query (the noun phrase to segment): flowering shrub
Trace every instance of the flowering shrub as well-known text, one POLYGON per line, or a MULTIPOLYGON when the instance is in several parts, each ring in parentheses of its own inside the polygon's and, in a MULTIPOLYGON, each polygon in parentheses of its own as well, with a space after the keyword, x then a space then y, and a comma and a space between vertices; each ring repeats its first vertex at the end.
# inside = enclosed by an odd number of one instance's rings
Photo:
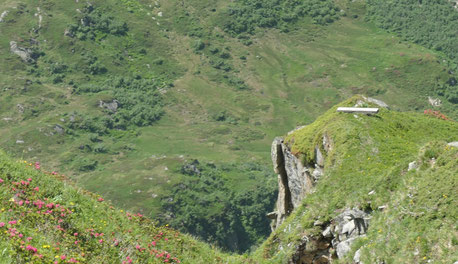
POLYGON ((447 117, 447 116, 443 114, 438 110, 426 109, 428 110, 424 110, 424 114, 429 116, 445 120, 451 120, 451 119, 447 117))
POLYGON ((145 218, 140 214, 125 213, 117 210, 98 195, 86 191, 78 190, 68 182, 60 181, 66 177, 54 172, 43 171, 39 162, 33 163, 23 162, 29 169, 22 165, 14 167, 2 161, 2 153, 0 154, 0 246, 5 242, 11 247, 10 258, 16 262, 51 263, 122 263, 180 263, 180 261, 171 251, 177 248, 173 243, 181 238, 179 233, 167 227, 158 227, 151 221, 145 218), (17 173, 5 173, 12 170, 17 173))

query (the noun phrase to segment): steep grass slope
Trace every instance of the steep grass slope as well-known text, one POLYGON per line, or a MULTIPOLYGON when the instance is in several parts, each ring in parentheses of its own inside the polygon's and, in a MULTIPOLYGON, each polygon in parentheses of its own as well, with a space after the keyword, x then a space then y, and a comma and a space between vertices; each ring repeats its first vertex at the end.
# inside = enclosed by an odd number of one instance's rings
POLYGON ((232 262, 228 255, 220 253, 215 249, 186 235, 181 234, 165 226, 161 227, 141 214, 125 212, 112 206, 99 196, 78 188, 59 175, 42 171, 39 164, 15 161, 9 158, 2 151, 0 159, 0 263, 140 263, 218 263, 225 259, 225 263, 232 262))
MULTIPOLYGON (((382 109, 379 114, 372 116, 337 113, 335 106, 315 122, 287 136, 285 140, 293 152, 306 164, 315 161, 315 146, 322 146, 323 134, 329 135, 333 148, 325 157, 324 176, 318 181, 315 191, 304 198, 301 205, 269 238, 256 252, 256 256, 280 262, 291 257, 305 238, 322 238, 323 226, 313 224, 318 220, 322 223, 329 223, 346 208, 357 208, 370 213, 370 222, 367 235, 361 238, 353 245, 352 250, 340 263, 351 263, 355 251, 361 247, 361 261, 365 263, 374 263, 381 261, 388 263, 424 263, 432 261, 439 263, 452 263, 458 259, 456 223, 458 211, 457 197, 458 149, 447 145, 447 142, 457 141, 458 127, 457 122, 441 120, 435 117, 409 112, 403 113, 382 109), (409 163, 415 161, 419 169, 408 171, 409 163)), ((356 97, 337 106, 352 106, 360 99, 356 97)))

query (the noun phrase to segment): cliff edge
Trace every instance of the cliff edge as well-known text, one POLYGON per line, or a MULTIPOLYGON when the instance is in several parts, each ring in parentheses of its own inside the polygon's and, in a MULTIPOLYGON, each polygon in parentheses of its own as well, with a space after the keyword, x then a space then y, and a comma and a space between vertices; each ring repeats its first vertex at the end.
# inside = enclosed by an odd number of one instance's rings
POLYGON ((424 114, 395 112, 388 109, 383 102, 361 96, 356 96, 330 109, 313 123, 293 130, 284 137, 276 137, 272 144, 272 158, 274 169, 278 176, 279 191, 275 211, 268 214, 272 221, 273 233, 257 252, 273 262, 287 259, 289 263, 418 263, 430 261, 451 262, 458 260, 455 240, 454 223, 457 216, 456 190, 458 170, 458 152, 453 142, 457 140, 458 126, 456 122, 424 114), (379 114, 371 115, 335 112, 338 106, 379 107, 379 114))

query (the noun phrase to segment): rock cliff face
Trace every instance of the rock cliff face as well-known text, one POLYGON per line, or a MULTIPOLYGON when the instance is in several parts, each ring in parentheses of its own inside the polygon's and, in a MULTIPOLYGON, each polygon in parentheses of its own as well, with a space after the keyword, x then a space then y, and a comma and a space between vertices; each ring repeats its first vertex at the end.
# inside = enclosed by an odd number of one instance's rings
MULTIPOLYGON (((309 194, 314 192, 315 186, 326 173, 326 158, 334 147, 332 139, 327 133, 323 133, 321 142, 313 147, 315 152, 313 161, 307 163, 300 158, 293 154, 291 150, 281 137, 275 138, 272 144, 271 154, 274 170, 278 176, 278 181, 279 189, 276 207, 275 211, 268 214, 268 217, 272 219, 272 230, 277 229, 291 213, 294 209, 300 206, 302 200, 309 194)), ((322 231, 320 235, 304 236, 296 247, 293 254, 289 260, 291 264, 333 263, 333 259, 342 258, 351 250, 351 246, 354 241, 360 237, 365 236, 369 224, 370 212, 365 212, 357 208, 340 210, 336 217, 329 222, 323 223, 316 221, 315 226, 319 226, 322 231)), ((365 102, 361 101, 361 103, 370 102, 382 107, 386 107, 385 103, 369 98, 364 98, 365 102)), ((354 262, 360 263, 357 252, 354 262)), ((302 126, 288 133, 290 134, 302 128, 302 126)))
MULTIPOLYGON (((269 217, 274 220, 272 224, 272 230, 276 229, 294 209, 298 207, 305 196, 313 191, 313 187, 324 173, 324 158, 319 146, 315 146, 315 160, 314 164, 305 164, 293 154, 287 145, 283 143, 283 138, 278 137, 273 140, 271 153, 274 169, 278 176, 278 181, 279 189, 276 207, 276 211, 268 214, 269 217)), ((332 143, 329 137, 325 134, 323 137, 323 148, 326 152, 332 149, 332 143)))
MULTIPOLYGON (((268 215, 272 220, 272 230, 278 228, 292 211, 299 206, 303 198, 308 194, 313 192, 316 184, 325 173, 325 156, 321 151, 322 148, 327 154, 333 147, 332 139, 325 133, 322 137, 322 146, 315 146, 315 155, 314 163, 310 164, 306 164, 293 154, 281 137, 275 138, 272 144, 272 151, 271 153, 274 169, 278 176, 278 181, 279 189, 276 210, 268 215)), ((314 224, 322 228, 322 234, 318 236, 304 236, 301 240, 289 262, 294 264, 331 263, 333 259, 340 258, 344 256, 350 251, 352 243, 358 238, 365 235, 368 227, 370 218, 369 214, 358 209, 345 209, 329 223, 322 223, 318 221, 314 224)))

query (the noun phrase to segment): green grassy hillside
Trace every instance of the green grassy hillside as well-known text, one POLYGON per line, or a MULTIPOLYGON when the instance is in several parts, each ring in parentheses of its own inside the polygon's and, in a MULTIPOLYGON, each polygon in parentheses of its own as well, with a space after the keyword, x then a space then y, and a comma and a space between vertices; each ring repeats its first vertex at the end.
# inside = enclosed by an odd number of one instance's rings
MULTIPOLYGON (((258 189, 257 184, 271 178, 269 145, 273 137, 283 134, 299 124, 309 123, 337 102, 354 94, 364 94, 384 100, 394 109, 422 111, 427 108, 439 109, 456 119, 456 105, 437 94, 436 88, 445 87, 453 76, 439 60, 443 54, 403 40, 365 21, 365 3, 342 1, 276 1, 246 0, 233 2, 198 0, 183 1, 107 0, 88 3, 84 1, 60 1, 4 0, 0 5, 0 36, 0 146, 14 157, 41 162, 46 169, 58 171, 73 179, 80 186, 103 195, 117 205, 163 220, 184 209, 183 203, 168 203, 176 194, 182 182, 190 183, 196 179, 182 172, 182 167, 196 159, 202 164, 214 164, 224 189, 239 197, 256 189, 264 195, 253 198, 263 204, 263 208, 253 208, 250 201, 240 208, 210 204, 213 220, 226 217, 224 208, 230 208, 232 216, 244 211, 256 212, 254 219, 260 219, 272 205, 275 195, 274 185, 268 185, 258 189), (11 41, 31 55, 27 63, 11 51, 11 41), (433 107, 428 104, 428 96, 443 98, 443 107, 433 107)), ((247 250, 252 244, 265 238, 269 228, 265 220, 261 226, 249 219, 242 229, 235 230, 216 221, 206 219, 206 211, 196 202, 195 207, 201 217, 190 224, 208 223, 222 234, 218 238, 207 236, 207 231, 193 231, 176 218, 172 221, 175 227, 199 236, 226 249, 247 250), (237 247, 230 238, 234 233, 239 239, 250 237, 250 242, 237 247)), ((207 201, 216 201, 203 187, 190 194, 207 201)), ((180 197, 189 203, 195 199, 180 197)))
POLYGON ((43 171, 38 163, 34 164, 26 161, 15 161, 9 158, 2 152, 0 156, 0 245, 1 251, 0 263, 141 263, 221 263, 223 258, 225 263, 232 262, 232 258, 201 242, 197 242, 194 238, 179 233, 166 225, 161 227, 141 214, 121 210, 114 207, 100 196, 78 188, 61 175, 43 171))
MULTIPOLYGON (((1 263, 105 263, 287 263, 304 236, 319 237, 322 231, 321 227, 313 224, 318 220, 326 224, 345 208, 360 208, 370 213, 371 219, 366 236, 359 238, 352 246, 351 253, 336 263, 351 263, 355 251, 361 247, 361 259, 365 264, 380 261, 387 263, 452 263, 458 260, 456 222, 458 216, 456 190, 458 167, 458 148, 446 145, 457 138, 458 126, 456 122, 443 120, 427 115, 409 112, 403 113, 382 109, 378 115, 371 116, 336 113, 334 107, 315 122, 288 136, 286 142, 297 156, 302 156, 304 162, 314 159, 314 146, 321 144, 322 135, 326 133, 333 142, 333 148, 325 157, 325 174, 316 185, 316 190, 305 198, 302 203, 282 225, 258 248, 248 255, 228 255, 187 235, 183 235, 167 226, 160 226, 141 214, 124 211, 111 205, 100 196, 80 189, 61 175, 44 171, 39 164, 13 160, 0 153, 0 231, 1 263), (417 161, 418 170, 406 171, 410 161, 417 161)), ((342 106, 354 105, 359 96, 337 105, 342 106)))
MULTIPOLYGON (((361 247, 361 261, 365 263, 375 263, 380 260, 389 263, 452 263, 458 260, 456 222, 458 211, 457 197, 458 149, 447 145, 447 142, 457 141, 458 125, 455 121, 446 121, 427 115, 408 112, 402 113, 381 109, 380 113, 373 116, 357 115, 336 112, 336 105, 313 123, 287 136, 285 140, 295 155, 302 158, 303 162, 309 163, 315 159, 315 146, 321 146, 324 133, 328 135, 334 147, 325 157, 325 174, 317 183, 315 191, 307 196, 293 213, 269 238, 255 253, 256 256, 279 263, 291 257, 303 237, 321 237, 322 227, 313 224, 318 220, 323 223, 328 223, 346 208, 358 208, 370 213, 371 218, 367 236, 359 238, 352 248, 352 252, 338 263, 352 263, 354 252, 361 247), (409 163, 416 160, 419 169, 408 171, 409 163)), ((353 106, 359 98, 356 97, 337 106, 353 106)))

